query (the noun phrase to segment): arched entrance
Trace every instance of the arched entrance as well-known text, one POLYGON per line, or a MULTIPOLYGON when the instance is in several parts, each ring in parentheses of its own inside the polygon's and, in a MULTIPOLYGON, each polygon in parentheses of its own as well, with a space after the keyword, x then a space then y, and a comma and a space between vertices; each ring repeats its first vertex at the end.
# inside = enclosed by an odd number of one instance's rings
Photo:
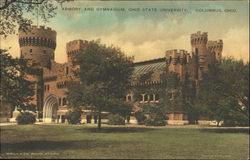
POLYGON ((44 104, 43 111, 43 122, 48 123, 56 122, 57 117, 58 103, 58 99, 56 95, 51 95, 47 97, 44 104))

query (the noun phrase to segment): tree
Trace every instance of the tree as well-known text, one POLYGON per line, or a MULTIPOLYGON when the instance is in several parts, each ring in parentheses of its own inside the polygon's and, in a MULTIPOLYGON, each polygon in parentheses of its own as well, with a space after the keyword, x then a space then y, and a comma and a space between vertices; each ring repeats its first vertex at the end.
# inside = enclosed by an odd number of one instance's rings
POLYGON ((215 120, 219 123, 220 121, 224 121, 224 124, 232 126, 239 125, 249 125, 249 63, 244 63, 241 61, 235 60, 231 58, 227 58, 222 60, 221 64, 214 64, 210 66, 208 72, 204 73, 204 77, 200 84, 198 95, 199 101, 204 105, 205 111, 209 118, 215 120))
POLYGON ((71 112, 71 110, 66 113, 66 118, 70 124, 76 124, 80 123, 81 119, 82 111, 79 107, 79 109, 73 110, 71 112))
POLYGON ((185 75, 184 81, 182 82, 181 83, 181 98, 184 108, 183 108, 184 110, 187 114, 188 119, 189 123, 193 124, 197 124, 197 121, 201 118, 203 110, 202 112, 202 108, 204 107, 201 107, 202 105, 197 97, 196 90, 197 90, 196 86, 195 81, 190 78, 190 73, 187 72, 185 75))
POLYGON ((173 72, 165 71, 166 72, 162 73, 160 78, 162 82, 162 86, 160 89, 160 105, 165 106, 168 113, 169 112, 182 112, 183 110, 182 96, 181 89, 181 83, 178 74, 173 72))
POLYGON ((0 82, 1 86, 0 91, 1 99, 6 102, 11 104, 14 108, 14 106, 20 106, 19 110, 30 110, 34 107, 29 103, 32 99, 33 94, 34 96, 34 90, 33 92, 32 85, 33 83, 25 79, 25 75, 26 73, 33 74, 34 71, 29 68, 31 67, 28 67, 27 60, 15 58, 12 58, 6 50, 1 50, 0 48, 1 70, 1 75, 0 82))
POLYGON ((112 46, 108 46, 101 44, 99 40, 96 41, 90 41, 87 46, 83 51, 77 58, 76 64, 80 64, 80 68, 76 75, 80 79, 80 83, 76 83, 71 86, 73 87, 69 86, 69 90, 67 94, 67 98, 69 102, 69 106, 88 106, 94 111, 98 113, 98 129, 101 129, 101 115, 102 111, 118 111, 114 110, 115 102, 119 101, 123 101, 124 96, 128 90, 130 85, 130 78, 132 74, 133 68, 132 57, 126 57, 122 51, 118 48, 112 46))
POLYGON ((31 15, 36 15, 38 19, 39 17, 44 22, 48 22, 48 20, 56 15, 56 11, 57 7, 54 2, 62 3, 70 0, 58 0, 54 1, 48 0, 3 0, 1 1, 0 12, 0 35, 6 37, 11 34, 15 34, 16 30, 17 26, 18 27, 23 30, 27 30, 29 26, 33 23, 31 19, 27 17, 31 15))

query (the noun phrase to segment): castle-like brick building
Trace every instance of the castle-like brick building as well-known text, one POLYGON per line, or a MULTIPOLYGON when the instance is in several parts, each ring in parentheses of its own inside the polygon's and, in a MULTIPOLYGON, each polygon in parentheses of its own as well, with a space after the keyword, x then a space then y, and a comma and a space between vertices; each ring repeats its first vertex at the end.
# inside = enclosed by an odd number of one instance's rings
MULTIPOLYGON (((34 84, 35 92, 32 103, 36 105, 36 110, 40 113, 39 118, 43 120, 43 122, 65 122, 65 115, 67 111, 67 102, 65 93, 67 90, 67 82, 73 80, 77 80, 73 73, 73 71, 80 67, 73 63, 75 56, 88 45, 88 41, 84 40, 76 40, 66 43, 67 62, 62 64, 55 62, 56 36, 57 32, 50 28, 32 26, 29 32, 19 31, 19 41, 21 57, 29 60, 39 71, 35 76, 27 75, 28 79, 35 82, 34 84)), ((208 41, 208 37, 207 33, 198 32, 191 35, 191 46, 192 50, 189 52, 185 50, 167 50, 164 57, 157 59, 134 63, 133 80, 131 83, 132 86, 145 85, 139 83, 138 78, 141 75, 152 71, 152 77, 146 82, 152 85, 156 85, 160 83, 160 74, 167 70, 176 73, 180 76, 180 80, 183 80, 186 73, 190 73, 191 79, 197 82, 202 79, 202 72, 206 70, 209 64, 221 61, 223 44, 222 40, 216 41, 208 41)), ((131 101, 135 103, 143 103, 158 102, 159 98, 160 98, 158 94, 149 94, 141 93, 140 100, 136 102, 133 96, 133 92, 131 92, 126 95, 126 101, 131 101)), ((175 112, 169 114, 168 112, 169 124, 183 124, 187 123, 185 113, 175 112)), ((97 115, 89 110, 84 110, 82 117, 82 120, 88 123, 97 122, 97 115)), ((133 121, 132 116, 129 120, 133 121)))

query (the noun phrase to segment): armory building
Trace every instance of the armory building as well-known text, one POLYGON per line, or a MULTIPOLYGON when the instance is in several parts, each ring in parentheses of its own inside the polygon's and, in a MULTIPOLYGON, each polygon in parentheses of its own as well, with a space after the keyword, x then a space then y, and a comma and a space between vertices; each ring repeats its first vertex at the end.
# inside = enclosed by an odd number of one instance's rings
MULTIPOLYGON (((36 75, 28 75, 27 77, 29 80, 34 82, 35 94, 32 103, 36 105, 36 110, 40 113, 39 118, 44 122, 52 123, 53 122, 61 123, 65 122, 65 115, 68 110, 67 105, 67 101, 65 93, 67 90, 67 82, 72 81, 77 81, 77 78, 74 76, 73 71, 80 67, 73 63, 75 57, 80 52, 88 45, 88 41, 84 40, 74 40, 66 44, 67 62, 62 64, 55 62, 56 37, 57 33, 50 28, 46 28, 43 26, 32 26, 28 32, 19 31, 19 41, 21 56, 22 58, 29 59, 35 68, 39 69, 39 73, 36 75)), ((164 71, 169 70, 167 71, 178 73, 180 80, 184 79, 186 73, 191 74, 191 79, 197 82, 202 79, 202 72, 206 69, 209 64, 219 62, 221 61, 223 44, 222 40, 216 41, 208 41, 208 37, 207 33, 198 32, 191 35, 191 51, 181 50, 167 50, 164 57, 140 62, 134 63, 134 69, 131 84, 134 88, 143 85, 155 86, 161 83, 160 76, 164 71), (138 77, 151 71, 151 78, 143 84, 139 82, 138 77)), ((125 97, 125 101, 130 101, 135 104, 146 103, 157 103, 160 98, 159 94, 155 93, 150 94, 140 93, 140 99, 136 102, 132 89, 125 97)), ((168 118, 168 124, 184 124, 188 123, 186 113, 179 111, 174 111, 167 114, 168 118)), ((97 116, 91 110, 83 109, 82 121, 88 123, 97 123, 97 116)), ((131 123, 135 122, 135 118, 130 116, 130 121, 131 123)))

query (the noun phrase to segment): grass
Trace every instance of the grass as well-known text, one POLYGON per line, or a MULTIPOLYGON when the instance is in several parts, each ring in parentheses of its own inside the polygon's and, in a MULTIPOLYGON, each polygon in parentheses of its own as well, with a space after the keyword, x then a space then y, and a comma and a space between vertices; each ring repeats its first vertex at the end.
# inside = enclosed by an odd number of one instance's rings
POLYGON ((249 129, 226 128, 190 127, 179 128, 173 127, 140 127, 136 126, 128 127, 121 126, 111 127, 105 124, 102 130, 98 131, 95 126, 77 125, 79 126, 69 125, 15 125, 11 126, 1 126, 1 158, 59 158, 104 159, 120 158, 133 159, 192 159, 227 159, 247 160, 249 151, 249 129))

